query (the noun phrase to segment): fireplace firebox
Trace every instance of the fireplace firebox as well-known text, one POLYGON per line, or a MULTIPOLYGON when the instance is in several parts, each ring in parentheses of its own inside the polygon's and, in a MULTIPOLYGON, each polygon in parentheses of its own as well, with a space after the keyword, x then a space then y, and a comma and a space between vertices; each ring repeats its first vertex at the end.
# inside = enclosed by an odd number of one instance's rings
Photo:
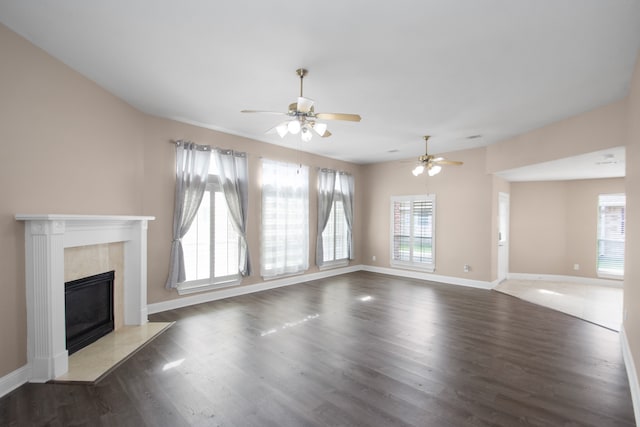
POLYGON ((114 330, 114 297, 113 292, 115 271, 107 272, 71 281, 65 283, 65 312, 66 334, 66 345, 69 355, 96 341, 103 336, 114 330))

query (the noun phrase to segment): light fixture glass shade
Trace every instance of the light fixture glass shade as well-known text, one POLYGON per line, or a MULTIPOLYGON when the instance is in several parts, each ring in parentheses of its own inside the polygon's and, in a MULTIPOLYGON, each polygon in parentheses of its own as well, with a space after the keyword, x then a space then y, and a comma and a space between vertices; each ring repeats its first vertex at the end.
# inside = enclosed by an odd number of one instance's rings
POLYGON ((276 127, 276 130, 279 136, 282 138, 288 133, 288 123, 286 122, 281 124, 276 127))
POLYGON ((288 131, 293 134, 298 134, 296 133, 300 132, 301 126, 299 121, 297 120, 291 120, 288 124, 288 131))
POLYGON ((412 170, 413 175, 416 176, 417 176, 423 173, 424 171, 424 165, 421 164, 417 166, 412 170))
POLYGON ((325 133, 327 129, 327 124, 323 123, 316 123, 318 122, 314 123, 313 128, 318 135, 323 136, 325 133))
POLYGON ((301 132, 301 139, 305 142, 309 142, 312 138, 313 135, 310 129, 309 125, 306 124, 302 127, 301 132))
POLYGON ((428 173, 429 176, 433 176, 437 174, 441 171, 442 167, 438 165, 434 165, 429 168, 427 173, 428 173))

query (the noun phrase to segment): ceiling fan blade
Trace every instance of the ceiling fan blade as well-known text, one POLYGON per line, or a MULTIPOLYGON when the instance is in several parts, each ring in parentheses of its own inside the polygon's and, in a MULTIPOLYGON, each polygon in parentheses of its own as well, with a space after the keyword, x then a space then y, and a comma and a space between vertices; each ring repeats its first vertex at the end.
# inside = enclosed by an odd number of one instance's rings
POLYGON ((304 113, 308 113, 311 109, 313 107, 314 101, 314 100, 300 96, 301 97, 298 97, 297 107, 297 111, 304 113))
POLYGON ((316 113, 315 117, 322 120, 339 120, 359 122, 361 119, 360 115, 356 114, 336 113, 316 113))
POLYGON ((461 165, 464 163, 460 161, 455 161, 443 159, 441 160, 435 160, 431 163, 436 163, 440 165, 461 165))
POLYGON ((287 113, 277 112, 270 111, 254 110, 241 110, 241 113, 260 113, 264 114, 283 115, 287 115, 287 113))

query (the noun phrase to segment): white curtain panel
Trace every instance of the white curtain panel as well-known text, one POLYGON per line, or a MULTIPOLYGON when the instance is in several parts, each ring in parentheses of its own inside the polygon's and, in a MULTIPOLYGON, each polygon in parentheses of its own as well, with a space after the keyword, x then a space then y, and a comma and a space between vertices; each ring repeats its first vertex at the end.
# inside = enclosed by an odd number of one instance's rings
POLYGON ((316 265, 320 267, 324 264, 324 245, 322 233, 323 233, 330 215, 333 206, 336 184, 336 171, 328 169, 320 169, 318 172, 318 185, 317 189, 318 195, 318 221, 317 228, 316 251, 316 265))
POLYGON ((355 256, 353 240, 353 210, 354 188, 354 179, 352 175, 341 172, 338 175, 343 202, 344 211, 348 229, 348 245, 349 259, 354 259, 355 256))
POLYGON ((173 238, 171 247, 169 275, 166 284, 167 289, 176 288, 178 283, 186 281, 183 247, 181 240, 189 229, 197 213, 203 197, 207 183, 211 151, 210 146, 201 146, 188 141, 177 141, 176 146, 176 176, 175 199, 173 229, 173 238))
POLYGON ((262 277, 268 278, 299 273, 309 269, 309 229, 308 225, 309 185, 308 166, 279 162, 262 159, 262 227, 261 250, 261 265, 260 270, 262 277))
POLYGON ((246 231, 248 200, 248 165, 246 153, 236 152, 232 150, 227 150, 217 149, 212 152, 219 171, 220 185, 223 191, 234 230, 238 233, 240 240, 240 247, 238 271, 244 277, 249 276, 251 271, 249 257, 246 231))

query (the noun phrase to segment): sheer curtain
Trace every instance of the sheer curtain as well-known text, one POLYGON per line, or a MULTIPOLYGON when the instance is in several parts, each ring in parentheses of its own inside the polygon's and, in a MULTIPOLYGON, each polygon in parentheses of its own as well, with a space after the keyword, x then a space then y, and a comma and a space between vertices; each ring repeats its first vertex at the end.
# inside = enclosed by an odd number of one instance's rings
POLYGON ((173 226, 173 239, 171 247, 169 275, 166 284, 167 289, 176 288, 178 283, 184 282, 186 278, 185 273, 184 254, 181 240, 189 229, 197 213, 204 194, 207 182, 211 152, 210 146, 201 146, 188 141, 177 141, 176 146, 176 176, 175 199, 173 226))
POLYGON ((328 169, 320 169, 318 172, 318 186, 317 190, 318 194, 318 217, 317 230, 316 253, 316 265, 321 266, 324 264, 324 255, 323 232, 327 224, 333 205, 336 182, 336 171, 328 169))
POLYGON ((233 227, 238 234, 240 239, 240 247, 238 271, 244 277, 250 275, 251 270, 250 265, 246 233, 248 197, 248 169, 246 153, 242 153, 231 150, 215 149, 213 153, 219 172, 220 185, 223 191, 233 227))
POLYGON ((348 247, 349 259, 354 259, 355 255, 352 235, 353 223, 353 209, 354 187, 354 180, 352 175, 343 172, 339 172, 338 175, 343 202, 344 211, 348 229, 348 247))
POLYGON ((301 273, 309 268, 309 253, 308 198, 309 188, 308 167, 262 159, 262 228, 261 251, 261 275, 265 278, 301 273))

